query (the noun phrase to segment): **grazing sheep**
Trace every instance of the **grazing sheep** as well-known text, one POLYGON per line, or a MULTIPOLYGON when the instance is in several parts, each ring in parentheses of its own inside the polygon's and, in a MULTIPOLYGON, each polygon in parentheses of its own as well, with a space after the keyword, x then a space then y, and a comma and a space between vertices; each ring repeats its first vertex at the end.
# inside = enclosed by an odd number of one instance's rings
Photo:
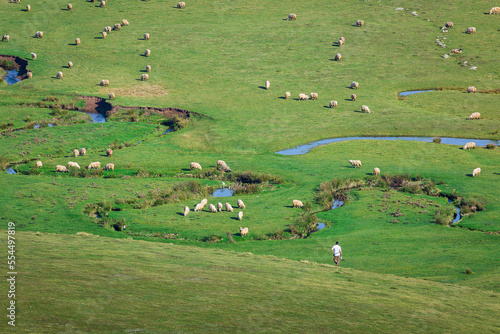
POLYGON ((228 203, 225 203, 225 205, 226 211, 231 212, 235 211, 234 210, 232 206, 228 203))
POLYGON ((209 204, 209 208, 210 212, 214 213, 218 212, 216 207, 212 204, 209 204))
POLYGON ((35 53, 31 53, 31 56, 33 60, 36 60, 37 58, 37 54, 35 53))
POLYGON ((105 39, 107 36, 107 32, 105 31, 103 31, 102 34, 103 39, 105 39))
POLYGON ((225 164, 221 166, 220 169, 225 172, 232 172, 231 168, 226 164, 225 164))
POLYGON ((103 1, 100 2, 100 7, 105 7, 106 3, 107 2, 103 0, 103 1))
POLYGON ((71 68, 73 67, 73 64, 70 60, 68 63, 68 67, 71 68))
POLYGON ((477 87, 471 86, 467 88, 467 93, 476 93, 477 89, 475 88, 477 87))
POLYGON ((41 168, 43 165, 41 161, 37 161, 36 164, 36 168, 41 168))
POLYGON ((196 205, 194 210, 195 212, 200 211, 202 211, 204 207, 205 206, 201 203, 200 203, 196 205))
POLYGON ((242 228, 243 227, 239 227, 241 237, 242 236, 246 236, 249 232, 248 227, 242 228))
POLYGON ((199 202, 204 206, 208 203, 208 200, 205 198, 201 200, 203 201, 199 202))
POLYGON ((81 148, 79 152, 80 155, 84 156, 86 153, 86 149, 85 148, 81 148))
POLYGON ((289 99, 291 97, 291 93, 290 92, 286 92, 285 95, 285 99, 289 99))
POLYGON ((445 27, 448 28, 453 28, 454 25, 453 22, 449 21, 450 22, 446 22, 445 27))
POLYGON ((26 9, 29 13, 31 10, 31 6, 29 5, 28 6, 27 4, 26 9))
POLYGON ((67 10, 70 11, 68 10, 72 10, 72 5, 70 2, 67 6, 67 10))
POLYGON ((380 169, 376 167, 375 169, 374 167, 373 174, 374 175, 379 175, 380 173, 380 169))
POLYGON ((334 61, 341 61, 342 57, 340 53, 338 53, 336 54, 334 59, 336 60, 334 61))
POLYGON ((10 40, 10 36, 8 35, 3 35, 2 38, 2 43, 4 41, 9 42, 10 40))
POLYGON ((342 46, 344 43, 340 38, 338 41, 339 46, 342 46))
POLYGON ((74 152, 74 157, 78 157, 80 155, 80 151, 78 149, 74 149, 73 154, 74 152))
POLYGON ((359 26, 363 27, 364 25, 364 20, 357 20, 355 24, 355 26, 359 26))
POLYGON ((32 79, 33 75, 34 74, 30 71, 28 71, 27 74, 29 79, 32 79))
POLYGON ((292 13, 288 15, 287 20, 296 20, 297 17, 296 14, 292 13))
POLYGON ((475 34, 476 32, 476 28, 474 27, 469 27, 468 29, 467 27, 466 33, 469 34, 475 34))
POLYGON ((188 206, 185 206, 184 211, 184 216, 187 216, 189 214, 190 210, 188 206))
POLYGON ((370 110, 368 106, 364 105, 361 106, 361 111, 363 112, 370 113, 370 110))
POLYGON ((144 37, 145 40, 149 40, 150 38, 150 37, 149 33, 145 33, 143 37, 144 37))
POLYGON ((463 150, 471 149, 475 149, 476 145, 475 146, 475 142, 469 142, 465 144, 463 148, 463 150))
POLYGON ((106 149, 106 155, 109 157, 111 157, 113 153, 113 150, 111 149, 106 149))
POLYGON ((151 55, 151 51, 148 49, 146 49, 144 54, 147 58, 148 57, 151 55))
POLYGON ((182 9, 186 8, 185 7, 185 2, 180 2, 177 4, 177 8, 182 9))
POLYGON ((110 33, 112 31, 112 27, 110 26, 106 26, 104 29, 105 32, 110 33))
POLYGON ((356 168, 357 167, 362 167, 361 161, 359 160, 349 160, 349 162, 352 166, 356 168))
POLYGON ((240 199, 238 199, 237 202, 238 207, 242 209, 245 209, 246 207, 242 200, 240 199))
POLYGON ((311 92, 310 94, 310 98, 313 100, 318 100, 318 93, 311 92))
POLYGON ((109 163, 105 165, 104 170, 109 170, 114 171, 115 165, 113 163, 109 163))
POLYGON ((43 32, 41 31, 37 31, 35 35, 36 38, 41 38, 39 39, 43 38, 43 32))
POLYGON ((109 86, 109 80, 103 79, 102 81, 101 79, 100 86, 109 86))
POLYGON ((238 220, 240 220, 241 221, 243 217, 243 213, 244 212, 240 211, 238 213, 238 220))
POLYGON ((226 162, 222 160, 218 160, 217 163, 217 167, 219 167, 226 164, 226 162))
POLYGON ((68 169, 72 167, 79 169, 80 169, 80 167, 78 163, 69 161, 67 165, 68 169))
POLYGON ((115 98, 115 94, 114 93, 110 93, 109 92, 108 97, 110 100, 114 100, 115 98))
POLYGON ((294 208, 298 207, 299 208, 303 208, 303 206, 304 206, 302 201, 298 200, 293 200, 292 203, 292 207, 294 208))
POLYGON ((472 113, 469 117, 469 119, 480 119, 480 114, 479 112, 476 112, 472 113))
POLYGON ((473 171, 472 175, 473 177, 478 176, 479 176, 481 172, 481 168, 477 167, 479 168, 475 168, 473 171))
POLYGON ((337 108, 338 102, 334 100, 332 100, 331 102, 330 100, 329 107, 332 108, 337 108))
POLYGON ((351 100, 354 101, 356 101, 357 96, 355 95, 357 94, 352 94, 351 96, 351 100))
POLYGON ((97 168, 95 169, 100 168, 101 168, 101 166, 100 162, 94 162, 90 163, 88 167, 86 168, 90 170, 90 169, 97 168))
POLYGON ((69 172, 69 170, 65 167, 67 166, 60 165, 56 165, 56 172, 69 172))
POLYGON ((196 162, 191 162, 190 164, 190 168, 191 170, 195 169, 202 170, 202 168, 200 164, 196 162))
POLYGON ((81 41, 80 38, 76 38, 75 41, 75 43, 77 46, 80 45, 81 41))
POLYGON ((129 20, 123 19, 121 24, 123 25, 121 26, 128 26, 131 24, 127 21, 129 20))
POLYGON ((222 203, 220 202, 218 202, 217 207, 218 211, 221 212, 223 207, 222 203))
POLYGON ((121 30, 121 24, 117 23, 116 25, 115 23, 112 29, 113 30, 121 30))
POLYGON ((499 14, 500 12, 500 7, 492 7, 488 13, 490 15, 495 14, 499 14))
POLYGON ((352 89, 356 89, 357 91, 359 84, 359 83, 354 81, 350 84, 350 88, 352 89))
POLYGON ((306 102, 309 98, 310 97, 306 94, 301 93, 300 95, 299 93, 298 99, 301 100, 306 100, 306 102))
POLYGON ((270 87, 270 83, 271 82, 267 81, 265 83, 265 88, 267 91, 270 87))
POLYGON ((151 72, 151 65, 147 65, 146 67, 146 71, 149 72, 151 72))
POLYGON ((461 54, 462 52, 462 48, 458 48, 460 49, 452 49, 451 52, 453 54, 461 54))
POLYGON ((345 38, 344 37, 340 37, 339 42, 341 39, 342 43, 345 43, 345 38))

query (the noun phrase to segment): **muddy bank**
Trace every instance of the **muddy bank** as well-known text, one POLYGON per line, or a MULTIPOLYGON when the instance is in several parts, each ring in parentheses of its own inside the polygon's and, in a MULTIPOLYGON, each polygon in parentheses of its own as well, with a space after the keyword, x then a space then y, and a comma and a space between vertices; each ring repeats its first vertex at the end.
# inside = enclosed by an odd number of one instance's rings
POLYGON ((0 61, 4 60, 12 62, 13 64, 12 68, 4 68, 7 70, 18 70, 18 75, 17 77, 20 81, 28 78, 27 72, 28 73, 27 67, 28 65, 28 61, 19 57, 6 55, 1 55, 0 53, 0 61))

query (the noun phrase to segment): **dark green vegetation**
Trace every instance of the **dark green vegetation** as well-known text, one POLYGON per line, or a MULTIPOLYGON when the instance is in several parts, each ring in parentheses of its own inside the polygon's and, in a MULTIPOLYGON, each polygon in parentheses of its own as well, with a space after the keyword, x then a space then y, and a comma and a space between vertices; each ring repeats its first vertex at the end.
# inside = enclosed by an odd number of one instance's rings
MULTIPOLYGON (((13 167, 19 175, 0 174, 1 223, 15 222, 20 234, 20 254, 36 254, 36 258, 25 260, 24 302, 50 294, 44 284, 56 284, 61 289, 59 317, 71 318, 64 330, 90 331, 85 319, 100 318, 103 333, 111 328, 184 331, 275 331, 302 332, 312 324, 318 332, 335 330, 379 332, 404 331, 465 331, 478 322, 476 331, 489 332, 498 329, 498 309, 494 308, 500 281, 498 246, 500 226, 500 149, 492 147, 467 150, 439 143, 356 141, 321 146, 302 156, 278 156, 273 152, 323 138, 351 136, 416 136, 500 139, 498 42, 500 15, 484 15, 492 7, 489 1, 420 2, 360 1, 342 3, 293 1, 280 2, 248 1, 187 2, 185 10, 174 9, 176 2, 110 0, 103 9, 90 2, 73 3, 72 11, 63 10, 68 2, 57 0, 32 6, 31 12, 23 11, 25 4, 0 3, 1 33, 10 34, 10 42, 1 43, 3 53, 27 59, 34 77, 11 86, 0 85, 0 168, 13 167), (89 116, 74 110, 86 104, 79 96, 105 97, 115 92, 114 106, 122 106, 103 124, 87 123, 89 116), (98 317, 89 310, 70 314, 76 293, 79 306, 94 303, 97 294, 122 317, 98 317), (133 324, 122 306, 132 304, 148 313, 169 319, 169 323, 136 320, 133 324), (230 202, 235 212, 211 213, 208 208, 182 216, 186 205, 192 210, 205 197, 210 204, 230 202), (339 239, 346 258, 339 273, 325 264, 332 264, 330 248, 339 239), (336 299, 348 306, 351 322, 344 317, 332 318, 327 310, 336 299), (212 198, 209 193, 225 185, 237 189, 237 197, 212 198), (143 107, 186 109, 196 114, 183 115, 149 111, 143 107), (54 167, 71 161, 77 162, 83 169, 57 174, 54 167), (132 23, 102 38, 101 30, 124 19, 132 23), (115 164, 115 171, 84 169, 94 161, 115 164), (297 101, 298 93, 318 92, 318 101, 297 101), (348 277, 341 287, 350 293, 331 292, 337 277, 348 277), (436 91, 398 98, 399 91, 432 89, 436 91), (346 200, 345 206, 331 211, 326 209, 336 197, 346 200), (466 215, 450 228, 455 205, 466 215), (190 284, 203 284, 203 294, 182 294, 193 288, 190 284), (224 160, 233 172, 217 171, 216 161, 224 160), (219 309, 225 305, 216 321, 202 310, 219 309), (63 242, 71 246, 68 255, 54 252, 63 242), (276 294, 279 281, 287 288, 271 301, 263 297, 276 294), (84 239, 72 236, 80 231, 103 237, 84 239), (38 263, 48 263, 51 277, 44 276, 38 263), (148 81, 139 81, 148 64, 152 66, 148 81), (86 156, 73 157, 73 149, 87 148, 86 156), (291 208, 294 198, 305 203, 304 209, 291 208), (445 22, 454 21, 454 28, 442 33, 441 29, 445 22), (351 168, 350 159, 362 160, 362 168, 351 168), (463 48, 463 53, 441 58, 455 48, 463 48), (188 169, 193 160, 201 164, 202 171, 188 169), (188 311, 182 316, 172 310, 174 304, 188 311), (471 25, 478 29, 474 36, 463 33, 471 25), (134 277, 130 286, 121 286, 119 280, 134 277), (467 120, 472 112, 481 112, 480 120, 467 120), (249 227, 249 235, 241 237, 238 227, 249 227), (326 108, 330 100, 338 100, 338 109, 326 108), (364 28, 352 26, 358 18, 365 20, 364 28), (470 175, 477 166, 483 170, 478 178, 470 175), (236 199, 243 199, 246 209, 237 209, 236 199), (209 284, 187 280, 205 276, 209 284), (292 12, 297 14, 297 21, 283 20, 292 12), (335 43, 341 35, 347 40, 341 48, 335 43), (348 89, 352 81, 359 81, 359 90, 348 89), (465 93, 468 86, 477 86, 478 93, 465 93), (32 38, 38 30, 45 32, 43 39, 32 38), (458 304, 466 299, 473 313, 458 304), (98 86, 102 79, 110 80, 110 87, 98 86), (380 167, 381 176, 371 176, 374 167, 380 167), (192 274, 202 266, 211 273, 192 274), (370 107, 370 114, 360 112, 362 104, 370 107), (82 271, 80 287, 73 273, 82 271), (249 256, 243 252, 277 257, 273 258, 249 256), (58 71, 65 73, 62 81, 54 78, 58 71), (436 37, 445 42, 446 49, 436 44, 436 37), (106 148, 113 148, 112 158, 105 155, 106 148), (262 89, 266 80, 272 82, 269 90, 262 89), (286 91, 293 93, 290 101, 283 98, 286 91), (35 160, 43 161, 43 168, 36 169, 35 160), (342 62, 331 60, 340 51, 342 62), (237 220, 237 211, 243 211, 243 221, 237 220), (39 57, 34 61, 29 58, 32 51, 39 57), (34 231, 45 234, 37 241, 34 231), (314 233, 321 222, 326 228, 314 233), (150 48, 152 57, 142 56, 150 48), (289 260, 320 263, 301 264, 289 260), (265 272, 254 277, 254 269, 265 272), (240 312, 230 321, 234 309, 240 312)), ((50 314, 52 303, 18 311, 27 327, 50 314)))

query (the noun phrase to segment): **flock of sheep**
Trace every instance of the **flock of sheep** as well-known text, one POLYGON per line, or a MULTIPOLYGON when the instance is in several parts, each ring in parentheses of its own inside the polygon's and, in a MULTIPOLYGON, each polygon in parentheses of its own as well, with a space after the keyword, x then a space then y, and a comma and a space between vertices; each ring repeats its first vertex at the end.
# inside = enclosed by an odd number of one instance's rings
MULTIPOLYGON (((72 168, 81 169, 78 163, 71 161, 67 163, 67 166, 61 165, 56 165, 55 172, 69 172, 69 169, 72 168)), ((74 148, 73 153, 74 157, 83 156, 85 155, 87 150, 84 147, 79 150, 74 148)), ((93 169, 97 169, 101 168, 101 162, 91 162, 87 167, 88 170, 93 169)), ((103 169, 106 170, 114 171, 115 167, 114 163, 107 163, 103 169)), ((110 149, 107 149, 105 154, 110 158, 114 152, 110 149)), ((36 161, 36 168, 44 167, 42 161, 36 161)))

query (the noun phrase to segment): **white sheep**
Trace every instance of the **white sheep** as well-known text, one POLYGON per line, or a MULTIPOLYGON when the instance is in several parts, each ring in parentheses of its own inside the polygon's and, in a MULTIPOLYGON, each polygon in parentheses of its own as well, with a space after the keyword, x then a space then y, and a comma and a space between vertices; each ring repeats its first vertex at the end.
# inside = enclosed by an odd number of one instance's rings
POLYGON ((115 94, 114 93, 110 93, 109 92, 108 97, 110 100, 114 100, 115 98, 115 94))
POLYGON ((67 168, 65 167, 67 166, 60 165, 56 165, 56 172, 69 172, 67 168))
POLYGON ((214 213, 218 212, 216 207, 214 206, 216 205, 210 204, 209 203, 209 208, 210 212, 214 213))
POLYGON ((217 207, 218 211, 221 212, 223 207, 222 203, 220 202, 218 202, 217 207))
POLYGON ((477 167, 479 168, 475 168, 472 173, 472 176, 475 177, 475 176, 479 176, 481 172, 481 168, 477 167))
POLYGON ((246 207, 242 200, 240 199, 238 199, 237 202, 238 207, 242 209, 245 209, 246 207))
POLYGON ((463 148, 463 150, 471 149, 475 149, 476 145, 475 142, 469 142, 465 144, 463 148))
POLYGON ((467 93, 475 93, 477 92, 477 88, 473 86, 471 86, 467 88, 467 93))
POLYGON ((109 80, 103 79, 102 81, 101 79, 100 86, 109 86, 109 80))
POLYGON ((448 28, 453 28, 454 24, 452 21, 448 21, 450 22, 446 22, 445 27, 448 28))
POLYGON ((469 119, 480 119, 481 114, 479 112, 476 112, 472 113, 469 117, 469 119))
POLYGON ((329 107, 332 108, 337 108, 338 104, 339 103, 335 100, 333 100, 329 102, 329 107))
POLYGON ((355 26, 359 26, 363 27, 364 25, 364 21, 362 20, 357 20, 355 24, 355 26))
POLYGON ((111 149, 106 149, 106 151, 105 151, 107 156, 110 157, 112 156, 113 152, 113 150, 111 149))
POLYGON ((375 167, 373 171, 373 175, 379 175, 380 173, 380 169, 376 167, 375 167))
POLYGON ((468 29, 467 27, 466 33, 469 34, 475 34, 476 32, 476 28, 474 27, 469 27, 468 29))
POLYGON ((241 237, 242 236, 246 236, 249 232, 248 227, 242 228, 243 227, 239 227, 241 237))
POLYGON ((199 202, 204 205, 202 206, 205 206, 208 202, 209 201, 205 198, 201 200, 203 201, 199 202))
POLYGON ((352 89, 356 89, 357 91, 359 84, 359 83, 354 81, 350 84, 350 88, 352 89))
POLYGON ((349 160, 349 162, 352 166, 356 168, 357 167, 362 167, 361 161, 359 160, 349 160))
POLYGON ((291 97, 291 93, 290 92, 286 92, 285 95, 285 99, 289 99, 291 97))
POLYGON ((500 7, 493 7, 489 10, 488 14, 490 15, 495 14, 499 14, 500 12, 500 7))
POLYGON ((43 31, 37 31, 35 35, 36 38, 38 38, 42 39, 43 37, 43 31))
POLYGON ((77 46, 80 45, 81 41, 80 38, 76 38, 75 41, 75 43, 77 46))
POLYGON ((109 170, 114 171, 115 165, 113 163, 109 163, 105 165, 104 170, 109 170))
POLYGON ((43 165, 41 161, 36 161, 36 168, 41 168, 43 165))
POLYGON ((185 206, 184 211, 184 216, 187 216, 189 214, 190 210, 188 206, 185 206))
POLYGON ((59 71, 58 73, 57 71, 56 78, 59 79, 63 79, 63 72, 59 71))
POLYGON ((345 38, 344 37, 340 37, 339 40, 339 41, 343 41, 341 42, 345 43, 345 38))
POLYGON ((9 42, 10 40, 10 36, 6 34, 7 35, 3 35, 2 38, 2 42, 4 41, 9 42))
POLYGON ((185 2, 180 2, 177 4, 177 8, 182 9, 186 8, 185 7, 185 2))
POLYGON ((36 60, 37 58, 37 54, 35 53, 31 53, 31 56, 33 60, 36 60))
POLYGON ((115 23, 112 29, 113 30, 121 30, 121 24, 117 23, 116 25, 115 23))
POLYGON ((150 37, 149 33, 145 33, 143 36, 145 40, 149 40, 150 38, 150 37))
POLYGON ((288 15, 287 20, 296 20, 297 16, 296 14, 292 13, 288 15))
POLYGON ((102 37, 104 40, 107 36, 107 33, 108 32, 104 31, 102 33, 102 37))
POLYGON ((74 155, 74 157, 78 157, 80 155, 80 151, 78 149, 74 149, 73 151, 74 155))
POLYGON ((146 72, 151 72, 151 68, 152 69, 151 65, 147 65, 146 68, 146 72))
POLYGON ((318 100, 318 93, 311 92, 310 95, 311 100, 318 100))
POLYGON ((225 203, 225 205, 226 211, 231 212, 235 211, 234 210, 232 206, 228 203, 225 203))
POLYGON ((195 169, 202 170, 202 168, 200 164, 196 162, 191 162, 190 164, 190 168, 191 170, 195 169))
POLYGON ((26 6, 26 11, 30 12, 31 10, 31 6, 29 5, 26 6))
POLYGON ((101 166, 100 162, 93 162, 89 164, 87 168, 87 169, 91 170, 89 169, 97 168, 95 169, 100 168, 101 168, 101 166))
POLYGON ((265 88, 267 91, 270 87, 270 83, 271 82, 267 81, 265 83, 265 88))
POLYGON ((301 100, 306 100, 306 102, 309 98, 310 97, 306 94, 301 93, 301 94, 298 95, 298 99, 301 100))
POLYGON ((293 200, 292 203, 292 207, 294 208, 299 207, 297 208, 302 208, 304 205, 302 201, 298 200, 293 200))
POLYGON ((68 67, 71 68, 73 67, 73 64, 70 60, 68 63, 68 67))
POLYGON ((222 167, 220 166, 226 165, 226 162, 222 160, 218 160, 217 163, 217 168, 222 167))
POLYGON ((130 24, 128 20, 124 19, 123 19, 121 24, 123 25, 121 26, 129 26, 130 24))
POLYGON ((80 155, 84 156, 86 153, 86 149, 85 148, 81 148, 79 152, 80 155))
POLYGON ((334 59, 336 60, 334 61, 341 61, 342 57, 340 53, 338 53, 336 54, 334 59))
POLYGON ((110 33, 112 31, 112 27, 110 26, 106 26, 104 29, 105 32, 110 33))
POLYGON ((67 9, 68 11, 72 10, 72 4, 70 3, 68 4, 67 5, 67 9))
POLYGON ((364 112, 369 113, 371 112, 368 106, 364 105, 361 106, 361 111, 364 112))
POLYGON ((342 46, 344 43, 340 38, 338 41, 339 46, 342 46))
POLYGON ((149 79, 149 75, 145 73, 146 74, 142 74, 141 77, 141 81, 148 81, 149 79))
POLYGON ((78 163, 69 161, 67 165, 68 169, 72 167, 79 169, 80 169, 80 167, 78 163))
POLYGON ((196 205, 194 210, 195 212, 200 211, 202 211, 204 207, 205 206, 201 203, 200 203, 196 205))
POLYGON ((238 213, 238 220, 240 220, 241 221, 243 217, 243 213, 244 212, 240 211, 238 213))
POLYGON ((103 0, 103 1, 100 2, 100 7, 105 7, 106 3, 107 2, 103 0))
POLYGON ((351 100, 354 101, 356 101, 357 96, 355 95, 357 94, 352 94, 351 96, 351 100))
POLYGON ((32 79, 33 75, 34 74, 30 71, 27 72, 28 79, 32 79))

